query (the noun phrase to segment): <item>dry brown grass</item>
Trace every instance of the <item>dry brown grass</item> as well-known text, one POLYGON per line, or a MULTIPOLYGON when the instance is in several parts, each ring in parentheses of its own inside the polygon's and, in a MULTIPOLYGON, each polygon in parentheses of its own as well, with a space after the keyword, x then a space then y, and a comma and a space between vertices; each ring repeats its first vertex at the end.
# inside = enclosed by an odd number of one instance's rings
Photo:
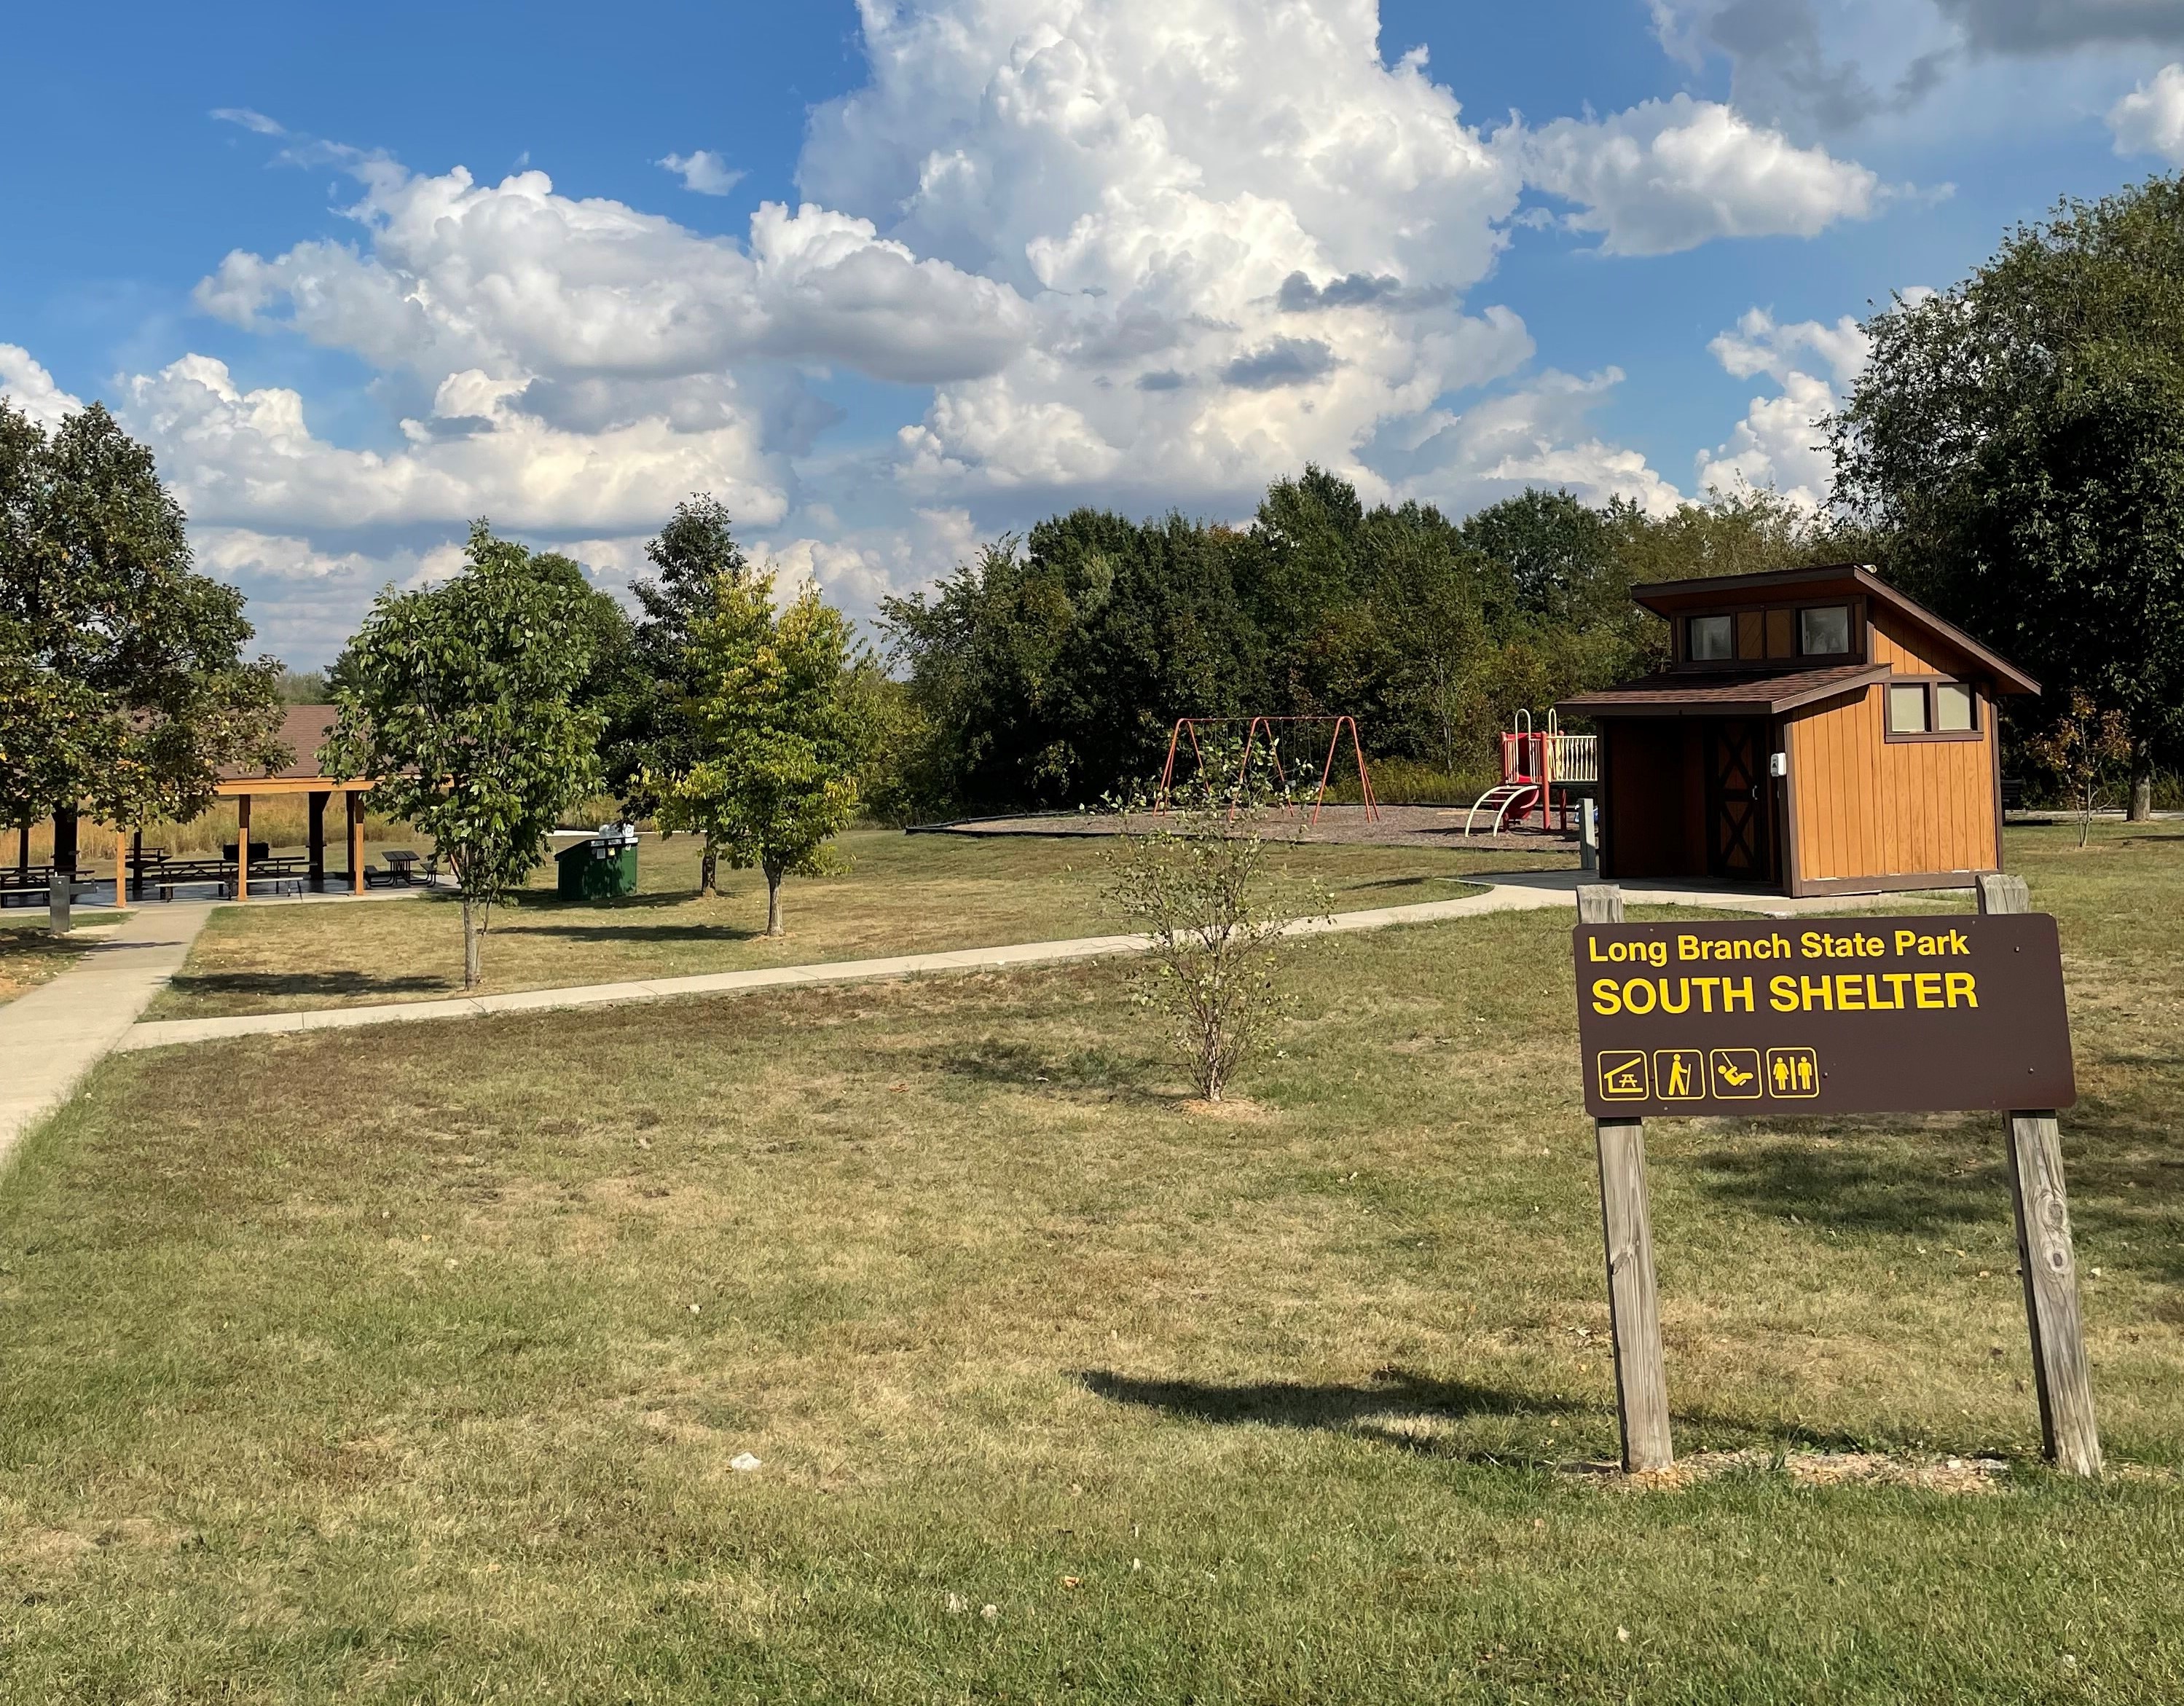
POLYGON ((424 1028, 261 1039, 111 1060, 0 1194, 0 1530, 52 1536, 150 1523, 171 1545, 39 1545, 0 1564, 0 1694, 27 1699, 1562 1701, 2169 1701, 2184 1692, 2183 1505, 2184 1179, 2170 1119, 2184 1068, 2148 1015, 2184 1002, 2184 922, 2142 898, 2176 884, 2178 847, 2144 839, 2075 862, 2017 843, 2073 954, 2082 1099, 2064 1123, 2103 1436, 2118 1474, 2089 1489, 2041 1473, 2000 1148, 1992 1118, 1659 1123, 1649 1134, 1672 1403, 1689 1484, 1618 1498, 1577 1469, 1615 1449, 1591 1133, 1578 1108, 1565 920, 1532 913, 1312 943, 1306 1012, 1242 1089, 1265 1118, 1206 1118, 1105 966, 424 1028))

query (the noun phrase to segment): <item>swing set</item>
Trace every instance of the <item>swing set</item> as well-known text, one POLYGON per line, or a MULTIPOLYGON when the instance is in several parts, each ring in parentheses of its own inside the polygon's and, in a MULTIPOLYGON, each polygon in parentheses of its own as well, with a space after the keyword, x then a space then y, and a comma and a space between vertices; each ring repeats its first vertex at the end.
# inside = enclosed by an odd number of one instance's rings
MULTIPOLYGON (((1201 774, 1207 770, 1207 760, 1199 732, 1244 725, 1246 730, 1231 793, 1230 819, 1241 805, 1244 787, 1255 752, 1262 748, 1284 794, 1290 785, 1282 756, 1280 728, 1291 725, 1330 729, 1330 741, 1320 768, 1310 823, 1318 824, 1346 732, 1349 735, 1367 823, 1379 822, 1381 817, 1354 716, 1342 715, 1231 717, 1183 717, 1174 723, 1155 810, 1167 810, 1183 745, 1187 739, 1191 758, 1201 774)), ((1307 759, 1317 744, 1305 749, 1307 759)))

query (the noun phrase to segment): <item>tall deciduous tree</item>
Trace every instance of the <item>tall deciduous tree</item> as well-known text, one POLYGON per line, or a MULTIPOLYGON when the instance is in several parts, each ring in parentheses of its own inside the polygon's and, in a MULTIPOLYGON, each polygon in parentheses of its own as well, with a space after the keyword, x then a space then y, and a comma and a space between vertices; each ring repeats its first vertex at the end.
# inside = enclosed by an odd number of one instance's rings
POLYGON ((465 989, 482 979, 482 944, 493 906, 541 862, 543 845, 564 811, 598 786, 597 745, 605 716, 580 700, 596 659, 599 629, 589 590, 539 563, 522 545, 496 538, 482 520, 472 527, 465 571, 423 591, 382 594, 347 652, 339 674, 338 722, 326 752, 335 774, 375 777, 374 803, 429 833, 457 877, 463 904, 465 989))
POLYGON ((279 765, 276 661, 243 655, 252 634, 239 591, 192 571, 181 509, 159 482, 153 456, 96 404, 67 418, 51 435, 0 400, 0 807, 17 823, 49 814, 56 819, 56 865, 74 868, 78 814, 127 828, 156 818, 194 817, 211 803, 223 765, 279 765))
POLYGON ((2065 201, 2045 223, 2020 226, 1971 277, 1941 295, 1899 300, 1867 322, 1874 358, 1831 426, 1839 500, 1900 537, 1899 562, 1910 588, 2042 678, 2051 713, 2064 713, 2074 690, 2123 716, 2132 747, 2131 815, 2146 814, 2153 767, 2184 751, 2184 181, 2160 176, 2098 202, 2065 201))
MULTIPOLYGON (((689 672, 694 624, 712 612, 716 583, 722 576, 738 582, 749 574, 749 565, 733 535, 731 516, 723 504, 711 496, 697 495, 678 505, 668 522, 646 546, 646 555, 658 572, 632 584, 640 610, 632 636, 632 658, 647 689, 610 720, 604 755, 608 783, 628 817, 654 815, 661 803, 646 778, 678 774, 694 761, 694 735, 688 709, 699 684, 689 672)), ((700 893, 713 893, 718 849, 708 843, 700 857, 700 893)))
POLYGON ((788 874, 818 874, 831 867, 829 840, 852 821, 858 803, 855 778, 871 735, 872 697, 859 690, 849 622, 810 588, 778 612, 773 605, 772 577, 722 573, 713 580, 711 609, 693 622, 686 668, 697 686, 687 705, 692 756, 678 772, 650 779, 661 799, 658 818, 664 829, 700 833, 738 868, 759 868, 767 880, 767 935, 784 934, 780 884, 788 874))

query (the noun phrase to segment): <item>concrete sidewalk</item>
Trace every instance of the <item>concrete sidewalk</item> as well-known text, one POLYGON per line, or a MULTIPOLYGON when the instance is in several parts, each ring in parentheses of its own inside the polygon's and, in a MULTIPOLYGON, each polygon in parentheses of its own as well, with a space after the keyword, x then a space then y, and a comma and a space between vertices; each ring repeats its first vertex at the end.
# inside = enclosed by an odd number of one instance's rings
MULTIPOLYGON (((490 1014, 590 1007, 694 995, 739 994, 785 987, 855 982, 1055 963, 1144 952, 1150 941, 1142 934, 1094 937, 582 986, 535 990, 455 999, 137 1023, 120 1031, 108 1046, 133 1051, 240 1037, 474 1017, 490 1014)), ((1445 921, 1508 911, 1574 907, 1575 889, 1592 878, 1574 870, 1482 876, 1467 879, 1489 884, 1485 892, 1454 900, 1348 912, 1293 924, 1293 934, 1311 935, 1445 921)), ((1629 904, 1676 906, 1775 916, 1850 910, 1868 898, 1799 900, 1724 887, 1677 885, 1623 889, 1629 904)))
MULTIPOLYGON (((1110 935, 863 960, 816 963, 642 981, 532 990, 450 1000, 224 1017, 149 1022, 131 1027, 114 1046, 131 1051, 242 1036, 471 1017, 488 1014, 583 1007, 702 995, 737 994, 783 987, 844 983, 1054 963, 1143 952, 1150 944, 1144 935, 1110 935)), ((1296 935, 1338 933, 1470 917, 1491 912, 1574 905, 1568 892, 1499 887, 1455 900, 1345 913, 1291 926, 1296 935)))
POLYGON ((4 1164, 29 1128, 60 1104, 87 1070, 123 1039, 152 999, 181 967, 212 909, 209 904, 175 903, 133 912, 117 927, 86 934, 84 957, 58 976, 0 1007, 0 1164, 4 1164))

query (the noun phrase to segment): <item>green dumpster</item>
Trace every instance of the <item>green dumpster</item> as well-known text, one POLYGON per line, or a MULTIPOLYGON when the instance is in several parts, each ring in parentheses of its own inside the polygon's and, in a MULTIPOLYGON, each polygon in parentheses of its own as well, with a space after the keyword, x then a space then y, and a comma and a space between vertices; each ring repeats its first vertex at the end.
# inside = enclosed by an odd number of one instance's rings
POLYGON ((556 853, 559 895, 565 900, 595 901, 635 895, 638 886, 638 837, 634 828, 626 824, 603 825, 593 835, 556 853))

